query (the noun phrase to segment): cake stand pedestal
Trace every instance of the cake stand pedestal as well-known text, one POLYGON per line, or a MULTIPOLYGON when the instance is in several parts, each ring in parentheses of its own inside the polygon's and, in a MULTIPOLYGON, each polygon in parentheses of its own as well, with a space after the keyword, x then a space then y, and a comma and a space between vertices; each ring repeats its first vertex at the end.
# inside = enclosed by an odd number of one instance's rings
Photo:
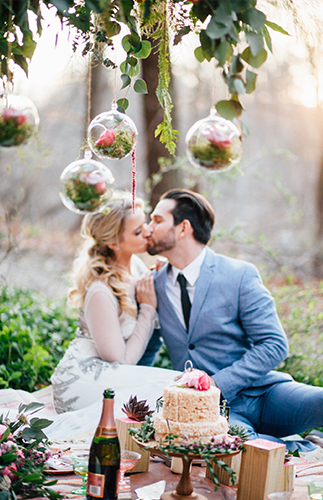
MULTIPOLYGON (((198 453, 184 455, 184 454, 172 452, 168 452, 167 456, 172 457, 178 457, 182 458, 183 466, 182 474, 175 491, 170 491, 166 492, 161 495, 161 500, 209 500, 205 496, 194 492, 190 477, 190 466, 193 459, 202 458, 198 453)), ((139 441, 133 437, 133 438, 140 448, 145 448, 148 446, 150 450, 154 452, 154 454, 163 457, 167 455, 165 453, 157 448, 158 444, 156 441, 146 443, 139 441)), ((223 454, 214 454, 213 457, 223 457, 223 454)), ((239 450, 230 453, 231 456, 240 452, 239 450)))

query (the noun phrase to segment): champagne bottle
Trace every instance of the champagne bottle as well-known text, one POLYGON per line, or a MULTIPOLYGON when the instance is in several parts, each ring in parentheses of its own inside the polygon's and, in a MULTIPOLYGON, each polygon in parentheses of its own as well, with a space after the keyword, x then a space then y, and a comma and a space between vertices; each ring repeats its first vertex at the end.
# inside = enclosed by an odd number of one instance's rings
POLYGON ((114 390, 108 389, 103 392, 103 407, 101 417, 93 439, 90 450, 88 471, 87 488, 87 500, 94 500, 101 499, 104 500, 116 500, 118 492, 118 481, 120 465, 120 447, 114 417, 114 390))

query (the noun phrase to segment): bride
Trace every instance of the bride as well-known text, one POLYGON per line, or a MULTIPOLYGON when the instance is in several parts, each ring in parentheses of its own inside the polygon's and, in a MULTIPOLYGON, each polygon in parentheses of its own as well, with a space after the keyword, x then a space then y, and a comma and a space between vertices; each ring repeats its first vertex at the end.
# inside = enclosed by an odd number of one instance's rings
POLYGON ((142 253, 146 251, 149 233, 141 200, 136 200, 134 214, 130 193, 115 193, 104 213, 88 214, 83 219, 81 231, 84 242, 80 255, 74 263, 74 284, 69 293, 69 303, 79 309, 79 324, 75 338, 70 344, 64 356, 57 366, 51 378, 54 406, 57 413, 73 412, 102 401, 102 392, 109 387, 114 388, 116 395, 116 410, 134 394, 154 405, 155 401, 162 393, 163 387, 171 383, 178 372, 136 365, 143 355, 155 327, 157 302, 152 276, 136 253, 142 253))

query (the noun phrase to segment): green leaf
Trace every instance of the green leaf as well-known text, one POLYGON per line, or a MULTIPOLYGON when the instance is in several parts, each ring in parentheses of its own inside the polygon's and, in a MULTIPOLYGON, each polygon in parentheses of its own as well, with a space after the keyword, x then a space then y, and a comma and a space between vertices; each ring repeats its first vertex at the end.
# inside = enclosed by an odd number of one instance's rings
POLYGON ((250 26, 253 30, 257 30, 261 29, 266 22, 266 17, 264 13, 260 11, 255 8, 250 8, 244 13, 243 17, 246 23, 250 25, 250 26))
POLYGON ((137 79, 135 82, 134 87, 135 92, 142 94, 146 94, 148 93, 147 86, 145 81, 141 79, 137 79))
POLYGON ((104 24, 104 29, 106 33, 107 37, 111 38, 112 37, 118 35, 120 32, 121 28, 120 24, 114 21, 106 21, 104 24))
POLYGON ((191 30, 189 26, 184 26, 178 31, 179 32, 175 35, 173 44, 176 45, 178 45, 182 40, 183 36, 184 36, 190 32, 191 30))
POLYGON ((210 21, 206 29, 206 33, 210 39, 221 39, 227 32, 227 26, 223 24, 216 21, 214 16, 213 16, 210 21))
POLYGON ((131 66, 132 66, 132 67, 137 65, 138 63, 137 59, 135 57, 131 56, 127 56, 126 62, 131 66))
POLYGON ((238 101, 234 100, 222 100, 224 101, 220 101, 216 104, 216 108, 219 114, 225 118, 231 120, 235 117, 239 117, 241 115, 242 111, 243 110, 241 105, 238 101))
POLYGON ((127 53, 131 53, 138 45, 140 43, 140 39, 138 35, 134 33, 133 34, 124 36, 122 40, 122 46, 127 53))
POLYGON ((254 57, 251 52, 249 47, 247 47, 241 55, 240 57, 253 67, 258 68, 266 61, 267 57, 267 53, 265 49, 262 50, 258 55, 254 57))
POLYGON ((61 12, 68 11, 69 7, 69 3, 68 0, 51 0, 51 3, 61 12))
POLYGON ((122 74, 121 76, 122 84, 121 89, 122 89, 130 85, 131 81, 130 77, 126 74, 122 74))
POLYGON ((274 23, 270 21, 266 20, 265 24, 269 27, 275 31, 276 31, 282 34, 290 36, 288 32, 286 31, 281 27, 275 23, 274 23))
POLYGON ((205 57, 204 58, 203 50, 201 46, 197 47, 194 51, 194 54, 196 58, 200 63, 204 61, 205 57))
POLYGON ((125 61, 120 64, 120 69, 123 74, 127 74, 131 77, 137 76, 138 75, 140 70, 138 62, 136 66, 132 66, 125 61))
POLYGON ((145 59, 150 55, 151 51, 151 45, 149 41, 148 40, 144 40, 140 42, 139 46, 139 50, 135 49, 133 52, 136 58, 141 59, 145 59))
POLYGON ((233 50, 232 46, 228 41, 224 40, 225 41, 221 41, 221 42, 214 54, 214 56, 218 61, 220 66, 223 67, 226 62, 231 60, 232 54, 233 54, 233 50))
POLYGON ((239 73, 243 70, 244 66, 241 61, 239 56, 238 55, 234 55, 233 57, 232 55, 232 62, 230 68, 230 74, 233 75, 239 73))
POLYGON ((207 35, 205 30, 202 30, 199 35, 202 48, 202 52, 204 57, 207 61, 210 61, 214 55, 215 47, 215 40, 211 40, 207 35))
POLYGON ((44 407, 44 405, 43 403, 33 402, 24 407, 25 412, 32 412, 30 411, 38 410, 44 407))
POLYGON ((272 44, 271 37, 266 26, 264 26, 261 31, 263 37, 270 52, 273 52, 272 48, 272 44))
POLYGON ((236 93, 241 94, 245 94, 245 88, 244 83, 241 78, 234 78, 233 81, 233 86, 236 92, 236 93))
POLYGON ((256 84, 257 74, 248 70, 247 69, 246 76, 247 76, 246 91, 247 94, 251 94, 255 89, 256 88, 256 84))
POLYGON ((118 111, 122 113, 126 113, 125 112, 129 105, 129 101, 125 98, 122 98, 117 101, 118 109, 118 111))
POLYGON ((34 429, 42 429, 47 427, 53 423, 53 421, 43 418, 32 418, 30 422, 30 426, 34 429))
POLYGON ((254 57, 256 56, 263 50, 264 46, 263 39, 262 35, 252 31, 246 33, 247 42, 248 42, 251 52, 254 57))
POLYGON ((16 64, 22 68, 28 78, 28 65, 26 60, 23 56, 18 54, 14 54, 13 57, 14 60, 16 64))

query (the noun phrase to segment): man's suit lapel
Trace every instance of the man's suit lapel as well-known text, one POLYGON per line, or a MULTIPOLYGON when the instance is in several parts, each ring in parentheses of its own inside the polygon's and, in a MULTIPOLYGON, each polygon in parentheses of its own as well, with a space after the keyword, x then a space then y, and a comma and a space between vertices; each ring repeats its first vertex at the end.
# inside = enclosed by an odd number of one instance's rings
POLYGON ((166 281, 168 269, 170 265, 169 263, 163 267, 156 275, 155 282, 156 291, 158 295, 163 297, 164 306, 167 311, 167 314, 177 327, 175 328, 180 328, 186 331, 184 327, 180 321, 171 302, 168 297, 166 293, 166 281))
POLYGON ((217 262, 216 255, 210 250, 206 247, 206 255, 201 268, 195 291, 194 298, 191 310, 189 328, 189 336, 193 332, 197 321, 203 306, 205 300, 208 293, 209 288, 214 276, 217 266, 217 262))

